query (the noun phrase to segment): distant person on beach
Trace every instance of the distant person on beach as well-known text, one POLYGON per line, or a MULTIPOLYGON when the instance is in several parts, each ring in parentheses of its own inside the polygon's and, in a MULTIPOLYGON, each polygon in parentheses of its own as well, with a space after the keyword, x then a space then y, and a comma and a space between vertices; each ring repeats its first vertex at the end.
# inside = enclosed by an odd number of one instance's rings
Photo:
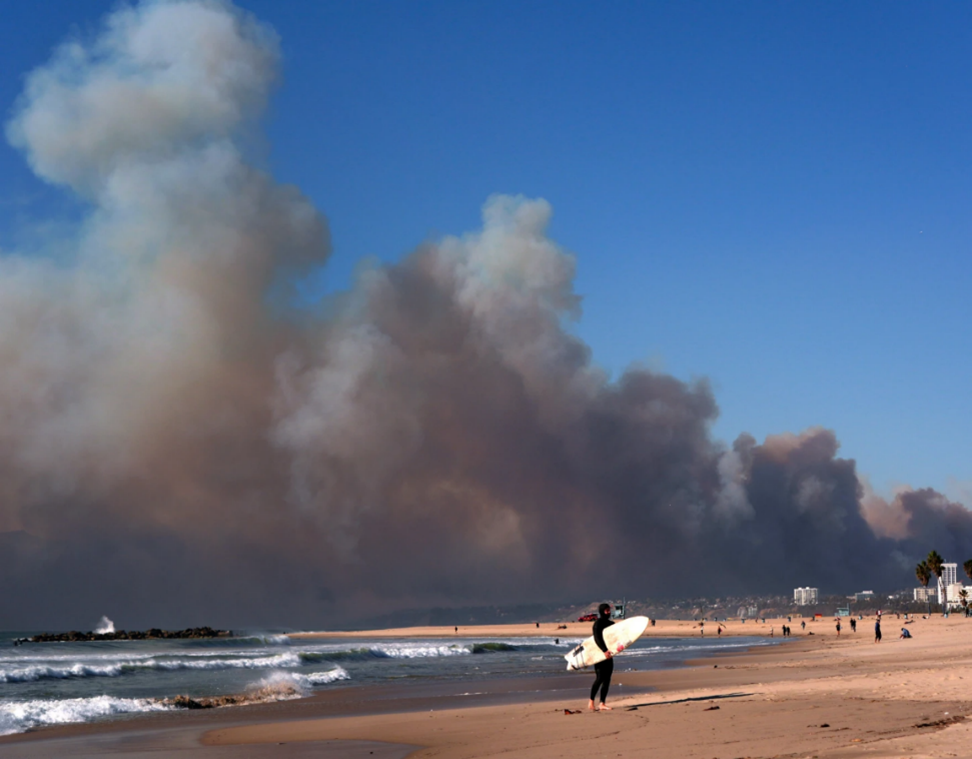
POLYGON ((856 624, 857 620, 853 618, 850 619, 850 624, 852 631, 852 632, 856 632, 856 624))
POLYGON ((881 621, 879 616, 875 623, 875 643, 879 643, 882 639, 881 626, 881 621))
POLYGON ((805 620, 802 620, 801 623, 801 629, 804 630, 805 630, 806 626, 806 624, 805 620))
POLYGON ((901 629, 901 633, 899 637, 900 638, 908 639, 912 638, 912 636, 910 632, 907 628, 903 627, 901 629))
POLYGON ((595 643, 607 656, 605 660, 595 664, 595 680, 590 691, 589 711, 595 711, 595 700, 600 690, 600 696, 598 710, 612 710, 605 703, 609 688, 614 666, 614 662, 603 637, 603 631, 614 624, 610 617, 611 606, 605 602, 598 606, 598 616, 593 625, 593 635, 595 643))
POLYGON ((841 624, 839 619, 837 619, 836 622, 836 629, 837 637, 841 636, 840 635, 841 629, 841 624))

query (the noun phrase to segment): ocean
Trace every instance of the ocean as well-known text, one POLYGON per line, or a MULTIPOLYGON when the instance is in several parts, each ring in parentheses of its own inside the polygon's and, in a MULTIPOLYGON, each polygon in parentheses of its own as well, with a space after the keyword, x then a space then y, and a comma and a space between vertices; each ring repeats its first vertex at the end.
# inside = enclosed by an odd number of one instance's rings
MULTIPOLYGON (((475 683, 503 678, 563 676, 566 670, 564 656, 581 638, 530 637, 514 638, 372 639, 361 637, 321 640, 293 639, 284 634, 254 633, 228 638, 192 640, 114 641, 12 645, 15 639, 31 635, 23 632, 0 633, 0 735, 24 732, 41 726, 111 719, 124 715, 184 708, 168 701, 181 694, 196 699, 239 695, 244 703, 301 698, 323 690, 359 685, 436 683, 446 680, 475 683)), ((616 672, 677 666, 687 659, 775 643, 762 637, 709 638, 642 638, 617 659, 616 672)))

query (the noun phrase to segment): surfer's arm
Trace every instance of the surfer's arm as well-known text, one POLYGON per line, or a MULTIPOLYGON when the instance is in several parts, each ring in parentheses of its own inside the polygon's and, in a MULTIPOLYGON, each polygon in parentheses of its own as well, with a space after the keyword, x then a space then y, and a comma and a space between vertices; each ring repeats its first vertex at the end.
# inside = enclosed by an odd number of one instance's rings
POLYGON ((611 655, 605 642, 603 636, 603 629, 614 623, 608 620, 606 624, 602 624, 600 619, 594 624, 593 635, 595 643, 601 651, 607 653, 608 657, 611 655))

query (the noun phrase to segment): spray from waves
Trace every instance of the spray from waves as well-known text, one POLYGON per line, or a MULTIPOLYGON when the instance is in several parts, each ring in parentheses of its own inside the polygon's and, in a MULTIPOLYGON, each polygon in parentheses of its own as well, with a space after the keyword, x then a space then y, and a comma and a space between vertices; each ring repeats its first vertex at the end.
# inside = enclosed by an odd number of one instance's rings
POLYGON ((109 634, 115 632, 115 626, 113 621, 106 616, 102 616, 94 630, 94 633, 99 634, 109 634))
POLYGON ((305 675, 288 672, 274 672, 250 686, 241 694, 196 698, 182 695, 169 699, 163 699, 162 703, 168 707, 190 709, 218 708, 296 699, 308 695, 312 687, 349 679, 348 672, 339 667, 333 670, 305 675))
POLYGON ((286 634, 265 633, 253 633, 239 637, 231 638, 229 642, 233 643, 248 642, 254 642, 261 643, 265 645, 290 645, 292 641, 290 637, 286 634))
POLYGON ((125 714, 164 711, 183 708, 211 708, 295 699, 307 696, 313 687, 350 679, 346 670, 339 667, 332 670, 301 675, 296 673, 274 672, 248 687, 243 694, 196 699, 183 696, 167 699, 138 699, 113 697, 105 695, 87 698, 59 699, 38 699, 20 702, 0 700, 0 736, 24 732, 44 726, 84 722, 125 714))
POLYGON ((50 700, 40 699, 21 702, 0 701, 0 736, 23 732, 43 726, 91 721, 117 715, 142 712, 164 711, 173 708, 157 700, 120 698, 103 695, 98 697, 50 700))
POLYGON ((351 679, 347 671, 340 667, 338 667, 332 670, 312 673, 305 675, 294 674, 294 676, 304 681, 311 686, 319 686, 342 680, 347 680, 351 679))

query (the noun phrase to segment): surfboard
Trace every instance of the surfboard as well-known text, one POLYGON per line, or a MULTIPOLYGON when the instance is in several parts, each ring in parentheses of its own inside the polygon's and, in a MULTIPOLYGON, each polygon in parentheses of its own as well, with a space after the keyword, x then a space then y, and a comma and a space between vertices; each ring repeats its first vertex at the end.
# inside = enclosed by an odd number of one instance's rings
MULTIPOLYGON (((604 641, 613 657, 627 648, 639 638, 648 627, 649 619, 643 615, 618 621, 604 630, 603 635, 604 641)), ((592 635, 585 640, 565 656, 568 671, 583 669, 606 659, 606 654, 597 646, 592 635)))

